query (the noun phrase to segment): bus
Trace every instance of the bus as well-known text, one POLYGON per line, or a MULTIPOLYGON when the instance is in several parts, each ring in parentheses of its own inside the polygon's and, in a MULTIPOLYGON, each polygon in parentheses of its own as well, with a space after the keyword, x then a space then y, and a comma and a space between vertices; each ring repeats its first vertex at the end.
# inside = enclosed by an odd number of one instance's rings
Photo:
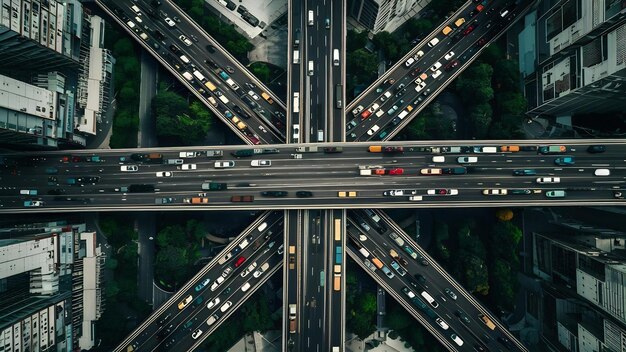
POLYGON ((335 92, 336 104, 336 108, 340 109, 342 108, 342 104, 343 88, 341 84, 337 84, 336 87, 335 92))
POLYGON ((341 239, 341 230, 342 232, 341 223, 341 219, 335 219, 334 222, 334 229, 335 241, 340 241, 341 239))
POLYGON ((321 271, 320 272, 320 287, 324 287, 325 283, 325 274, 323 270, 321 271))

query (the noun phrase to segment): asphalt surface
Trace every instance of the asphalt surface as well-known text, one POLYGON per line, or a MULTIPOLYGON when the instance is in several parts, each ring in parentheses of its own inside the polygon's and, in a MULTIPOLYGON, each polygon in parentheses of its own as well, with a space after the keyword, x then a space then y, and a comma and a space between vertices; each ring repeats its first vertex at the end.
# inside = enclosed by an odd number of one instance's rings
POLYGON ((409 123, 429 102, 455 79, 480 53, 482 49, 506 31, 535 0, 521 0, 503 17, 499 14, 511 0, 493 0, 481 11, 471 15, 477 7, 476 3, 470 1, 420 42, 417 46, 349 104, 346 110, 346 141, 388 140, 409 123), (425 73, 426 86, 416 92, 416 79, 425 73), (362 111, 372 108, 375 104, 379 106, 369 117, 363 118, 362 111), (445 36, 442 32, 447 25, 454 30, 445 36), (454 22, 462 18, 466 21, 458 27, 454 22), (431 47, 429 42, 436 38, 440 41, 431 47), (430 69, 437 63, 442 65, 437 69, 430 69), (408 58, 413 58, 414 62, 407 65, 408 58), (389 98, 384 97, 387 92, 391 94, 389 98), (438 71, 442 72, 437 77, 434 73, 438 71), (424 56, 417 56, 418 52, 422 52, 424 56), (455 55, 446 57, 451 52, 455 55), (404 111, 408 113, 402 117, 404 111), (380 116, 375 115, 379 112, 380 116))
POLYGON ((252 294, 276 271, 280 269, 281 257, 277 252, 283 235, 283 224, 281 211, 268 213, 257 220, 244 231, 238 240, 231 243, 219 256, 217 260, 210 263, 202 269, 165 304, 156 311, 147 319, 120 344, 115 351, 126 351, 127 347, 132 345, 136 351, 188 351, 194 349, 252 294), (255 278, 254 273, 267 262, 269 266, 255 278), (219 277, 226 278, 219 285, 213 286, 219 277), (208 309, 208 303, 216 300, 220 300, 208 309), (220 260, 230 254, 229 258, 220 265, 220 260), (215 321, 208 322, 211 316, 215 316, 215 321), (242 260, 242 264, 236 264, 242 260), (244 290, 248 283, 249 287, 244 290))
POLYGON ((285 122, 285 108, 283 103, 242 65, 214 40, 210 37, 183 12, 171 2, 165 2, 159 7, 152 6, 150 1, 125 2, 117 0, 102 3, 107 12, 150 53, 167 68, 236 133, 249 144, 270 143, 280 143, 284 141, 284 130, 274 127, 273 121, 285 122), (196 77, 187 80, 182 76, 186 72, 191 74, 196 69, 206 78, 202 80, 196 77), (236 89, 219 76, 221 71, 229 77, 240 87, 236 89), (211 92, 204 84, 208 80, 217 86, 217 91, 211 92), (272 103, 261 98, 262 91, 270 94, 272 103), (166 23, 165 18, 178 19, 172 27, 166 23), (230 100, 226 103, 219 100, 217 94, 222 94, 230 100), (235 115, 246 127, 237 127, 238 122, 232 122, 235 115), (211 96, 219 102, 214 107, 208 100, 211 96), (135 13, 131 6, 139 6, 141 16, 135 13), (238 113, 235 105, 244 111, 247 115, 238 113), (189 45, 178 37, 187 36, 189 45), (185 55, 190 62, 184 62, 180 55, 185 55), (142 34, 148 35, 147 39, 140 39, 142 34), (134 25, 131 29, 128 21, 132 21, 134 25), (161 39, 155 31, 160 31, 161 39), (231 117, 226 111, 235 114, 231 117), (212 61, 212 64, 207 63, 207 59, 212 61), (141 24, 136 18, 141 18, 141 24))
POLYGON ((511 341, 510 350, 522 351, 526 349, 520 344, 514 347, 515 339, 500 322, 468 292, 450 276, 398 226, 381 212, 368 210, 349 210, 349 218, 347 248, 351 257, 419 321, 447 348, 462 351, 473 351, 478 347, 487 348, 492 351, 509 350, 498 338, 505 338, 511 341), (374 266, 365 264, 365 260, 373 263, 373 257, 377 258, 395 275, 390 278, 374 266), (480 320, 479 313, 488 316, 497 326, 493 331, 480 320), (437 308, 431 306, 420 295, 425 291, 436 301, 437 308), (464 343, 460 346, 456 345, 449 336, 457 334, 464 343), (389 234, 397 233, 401 238, 396 240, 389 234), (435 319, 442 319, 445 325, 440 326, 435 319), (397 271, 392 266, 392 262, 401 267, 397 271), (466 316, 469 322, 464 322, 459 316, 466 316), (416 298, 421 302, 421 306, 413 302, 416 298), (455 297, 447 293, 446 289, 450 290, 455 297), (411 293, 402 291, 408 289, 411 293))
MULTIPOLYGON (((510 153, 466 153, 442 154, 418 150, 420 143, 405 143, 405 153, 369 153, 363 144, 344 144, 342 153, 301 153, 303 159, 291 159, 295 147, 280 147, 279 153, 239 158, 228 155, 235 147, 223 148, 225 156, 221 161, 234 160, 234 168, 214 169, 215 159, 202 156, 184 159, 186 164, 195 164, 196 170, 182 170, 182 166, 157 163, 119 162, 120 155, 129 158, 130 153, 121 151, 95 151, 103 162, 70 161, 75 156, 87 157, 94 154, 84 152, 69 154, 58 152, 39 153, 34 158, 25 153, 7 157, 8 166, 2 168, 3 185, 0 189, 0 212, 9 213, 61 211, 109 210, 238 209, 364 207, 405 207, 458 206, 462 207, 512 205, 576 205, 583 200, 591 204, 621 204, 623 200, 613 198, 613 192, 623 188, 625 174, 622 141, 596 140, 607 145, 606 153, 592 154, 586 151, 587 145, 568 144, 568 151, 560 155, 543 155, 533 151, 510 153), (202 192, 201 184, 209 181, 227 183, 227 190, 207 191, 208 204, 194 204, 185 202, 202 192), (367 168, 402 169, 402 175, 361 176, 360 172, 367 168), (465 167, 466 175, 421 175, 427 169, 442 169, 465 167), (121 189, 134 184, 154 185, 155 192, 129 193, 121 189), (558 156, 573 156, 575 165, 558 166, 554 163, 558 156), (254 202, 231 202, 231 195, 254 195, 254 202), (536 177, 560 177, 560 183, 542 184, 535 183, 536 177), (253 159, 271 160, 271 167, 250 167, 253 159), (537 175, 527 176, 513 176, 513 170, 532 169, 537 175), (552 198, 546 196, 546 191, 566 190, 566 197, 552 198), (483 190, 506 189, 509 195, 483 195, 483 190), (457 157, 472 156, 478 158, 476 163, 458 164, 457 157), (427 194, 431 190, 457 190, 459 195, 427 194), (263 196, 264 191, 287 191, 286 197, 263 196), (610 169, 610 176, 594 176, 594 171, 601 168, 610 169), (357 197, 338 197, 338 191, 356 191, 357 197), (137 172, 121 172, 121 166, 137 165, 137 172), (382 192, 401 189, 404 195, 386 196, 382 192), (304 198, 296 196, 296 191, 311 191, 313 196, 304 198), (514 190, 528 190, 529 194, 509 194, 514 190), (433 157, 445 157, 445 162, 433 162, 433 157), (417 201, 408 200, 411 195, 423 196, 417 201), (172 177, 156 177, 160 172, 166 172, 172 177), (155 204, 164 198, 171 202, 165 204, 155 204), (86 177, 100 178, 88 183, 86 177), (73 186, 67 183, 73 179, 77 182, 73 186), (34 204, 24 202, 42 201, 34 204)), ((165 160, 177 158, 179 149, 150 149, 162 153, 165 160)), ((501 147, 492 141, 489 145, 501 147)))

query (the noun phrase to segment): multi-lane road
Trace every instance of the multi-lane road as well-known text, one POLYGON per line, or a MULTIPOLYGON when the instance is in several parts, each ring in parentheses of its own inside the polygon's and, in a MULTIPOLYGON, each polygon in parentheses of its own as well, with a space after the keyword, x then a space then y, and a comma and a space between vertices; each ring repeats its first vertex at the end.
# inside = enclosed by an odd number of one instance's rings
POLYGON ((486 348, 493 351, 506 350, 522 351, 526 349, 469 293, 451 277, 398 226, 381 212, 368 210, 351 210, 348 230, 347 251, 353 259, 397 300, 449 350, 474 351, 486 348), (452 338, 453 333, 463 342, 458 345, 452 338), (426 297, 433 298, 430 304, 426 297), (481 319, 487 319, 487 324, 481 319))
POLYGON ((127 2, 116 0, 107 0, 98 4, 113 18, 165 67, 184 84, 208 107, 248 144, 271 143, 282 143, 285 139, 284 125, 286 118, 284 104, 266 87, 216 41, 207 34, 181 10, 175 4, 165 1, 160 6, 154 6, 156 1, 143 1, 127 2))
POLYGON ((517 1, 518 5, 510 5, 510 0, 468 2, 426 37, 402 59, 350 103, 346 109, 347 141, 386 140, 391 138, 410 122, 436 95, 442 91, 476 58, 483 48, 496 39, 524 13, 534 1, 530 0, 517 1), (372 110, 371 114, 366 112, 372 110))
POLYGON ((203 340, 218 327, 253 293, 282 266, 283 221, 281 212, 266 213, 254 222, 234 241, 222 251, 217 259, 203 268, 168 301, 158 309, 119 345, 116 351, 188 351, 198 347, 203 340))
MULTIPOLYGON (((131 161, 129 151, 97 151, 69 153, 59 152, 38 153, 36 157, 25 153, 5 156, 5 165, 2 169, 3 185, 0 189, 0 212, 83 211, 87 209, 109 210, 174 209, 254 209, 353 207, 399 207, 531 205, 545 204, 576 205, 582 200, 592 204, 619 204, 623 202, 613 195, 624 188, 624 146, 621 140, 595 141, 606 145, 606 153, 594 154, 587 152, 588 142, 564 141, 565 151, 557 154, 541 154, 536 151, 536 146, 525 141, 506 141, 530 150, 515 152, 500 152, 503 144, 492 141, 465 144, 462 150, 477 147, 498 150, 492 153, 470 152, 439 153, 423 150, 425 142, 404 143, 404 153, 368 153, 368 144, 343 144, 341 153, 324 153, 322 148, 315 152, 297 152, 297 146, 279 147, 279 153, 237 158, 229 154, 240 147, 222 148, 224 157, 215 159, 202 154, 195 157, 179 158, 179 150, 144 149, 162 156, 158 163, 131 161), (220 190, 203 190, 202 185, 210 182, 227 184, 220 190), (102 162, 72 161, 74 157, 85 158, 96 154, 102 162), (572 165, 556 165, 556 158, 572 157, 572 165), (272 166, 254 168, 252 164, 266 159, 272 166), (556 177, 555 183, 539 183, 536 178, 556 177), (565 196, 550 197, 552 190, 565 190, 565 196), (252 196, 249 202, 236 201, 232 196, 252 196), (507 194, 484 194, 485 190, 506 190, 507 194), (232 162, 233 167, 215 168, 216 163, 232 162), (133 185, 147 185, 143 192, 133 192, 133 185), (515 170, 531 170, 529 175, 515 176, 515 170), (594 175, 600 169, 606 169, 611 174, 604 176, 594 175), (463 157, 471 157, 469 164, 458 161, 463 157), (122 167, 134 167, 137 171, 122 171, 122 167), (184 164, 166 164, 178 159, 184 164), (464 174, 446 174, 457 170, 464 174), (379 172, 385 175, 361 175, 379 172), (196 203, 193 198, 206 199, 196 203), (294 160, 294 154, 302 157, 294 160)), ((197 148, 193 151, 215 150, 197 148)))

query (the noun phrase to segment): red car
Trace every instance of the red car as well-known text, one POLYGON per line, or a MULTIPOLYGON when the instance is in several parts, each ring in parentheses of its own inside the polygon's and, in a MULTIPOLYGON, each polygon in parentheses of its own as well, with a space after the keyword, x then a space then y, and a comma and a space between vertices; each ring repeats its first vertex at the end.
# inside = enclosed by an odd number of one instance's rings
POLYGON ((84 158, 79 156, 72 156, 72 162, 80 162, 84 160, 84 158))
POLYGON ((453 60, 453 61, 446 65, 445 68, 446 71, 449 71, 455 68, 459 65, 459 61, 457 60, 453 60))
POLYGON ((372 112, 368 110, 366 110, 361 113, 361 116, 363 120, 368 118, 371 114, 372 112))
POLYGON ((68 156, 61 156, 63 157, 59 160, 62 162, 66 163, 70 161, 70 157, 68 156))
POLYGON ((411 76, 415 77, 415 76, 421 72, 421 69, 419 68, 417 68, 411 72, 411 76))
POLYGON ((240 258, 239 256, 235 262, 235 267, 239 267, 240 266, 245 262, 246 258, 242 256, 240 256, 240 258))
POLYGON ((248 136, 248 138, 252 143, 256 145, 260 144, 260 140, 254 135, 252 136, 248 136))
POLYGON ((404 169, 402 168, 397 168, 389 170, 389 174, 392 175, 402 175, 404 171, 404 169))
POLYGON ((467 35, 471 33, 476 27, 476 26, 477 25, 473 24, 469 26, 463 31, 463 35, 467 35))

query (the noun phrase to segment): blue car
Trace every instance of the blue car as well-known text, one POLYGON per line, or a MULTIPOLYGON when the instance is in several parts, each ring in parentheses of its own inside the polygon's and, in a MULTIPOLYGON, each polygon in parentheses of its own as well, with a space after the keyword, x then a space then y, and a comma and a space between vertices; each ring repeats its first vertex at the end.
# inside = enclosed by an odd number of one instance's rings
POLYGON ((517 169, 513 170, 513 175, 516 176, 529 176, 536 175, 536 170, 532 169, 517 169))
POLYGON ((574 165, 575 163, 574 158, 569 156, 565 157, 560 157, 555 159, 554 162, 556 165, 563 166, 574 165))
POLYGON ((206 287, 210 281, 210 280, 211 279, 207 278, 204 280, 199 284, 195 287, 195 291, 199 291, 206 287))

